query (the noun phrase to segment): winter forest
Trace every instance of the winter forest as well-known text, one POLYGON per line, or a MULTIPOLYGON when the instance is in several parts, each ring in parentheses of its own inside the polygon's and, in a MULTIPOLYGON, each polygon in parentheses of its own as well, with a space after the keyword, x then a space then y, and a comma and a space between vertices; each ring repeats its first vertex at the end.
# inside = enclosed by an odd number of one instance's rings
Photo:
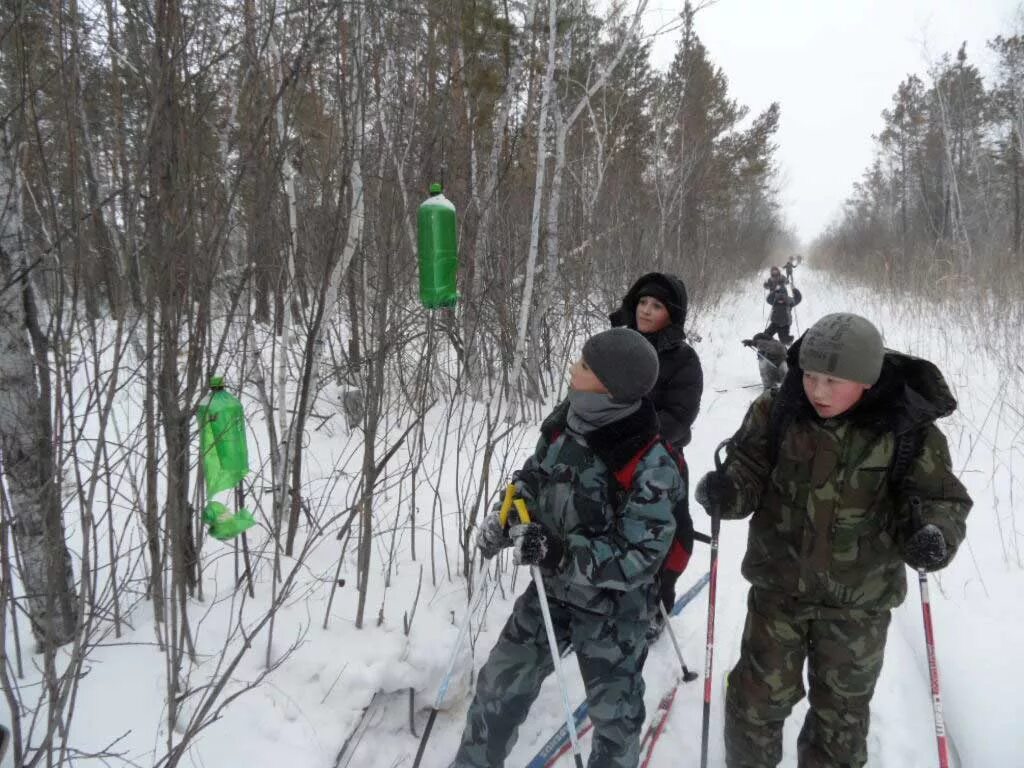
MULTIPOLYGON (((757 356, 739 343, 769 322, 762 283, 771 267, 793 259, 794 337, 829 312, 859 312, 880 328, 886 346, 936 363, 959 405, 942 421, 954 472, 975 502, 956 559, 928 577, 944 726, 936 725, 917 572, 907 568, 908 597, 893 614, 867 742, 868 766, 989 768, 1024 765, 1024 736, 1014 715, 1024 677, 1015 658, 1024 638, 1017 598, 1024 583, 1024 556, 1014 514, 1024 490, 1024 200, 1024 13, 1007 4, 1000 34, 921 57, 918 71, 896 75, 874 122, 871 159, 820 232, 796 229, 786 186, 804 168, 781 168, 780 129, 788 105, 768 92, 756 106, 743 103, 701 31, 706 15, 737 0, 675 2, 667 23, 650 24, 651 0, 62 0, 46 3, 11 0, 0 12, 0 718, 9 742, 0 766, 303 767, 444 768, 454 761, 481 668, 532 573, 507 550, 484 560, 476 537, 513 475, 534 452, 543 419, 568 395, 569 370, 641 274, 670 272, 685 282, 685 337, 703 365, 703 395, 686 454, 690 516, 698 534, 712 527, 693 490, 761 390, 757 356), (436 182, 457 212, 457 303, 435 308, 421 302, 418 210, 436 182), (216 376, 243 409, 249 470, 214 495, 202 433, 216 376), (220 537, 208 511, 215 506, 248 530, 220 537), (940 764, 935 735, 944 727, 951 757, 940 764), (672 47, 664 67, 651 57, 659 42, 672 47)), ((700 766, 702 716, 710 718, 708 766, 723 766, 726 676, 739 657, 749 588, 740 572, 749 522, 721 523, 713 665, 707 665, 710 547, 698 539, 675 593, 694 593, 647 651, 643 697, 651 735, 643 766, 700 766), (681 661, 699 680, 678 685, 681 661)), ((572 765, 574 754, 534 758, 588 693, 573 655, 543 685, 505 765, 572 765)), ((787 721, 781 766, 801 766, 796 742, 806 698, 787 721)), ((595 737, 582 727, 578 742, 584 761, 595 737)))

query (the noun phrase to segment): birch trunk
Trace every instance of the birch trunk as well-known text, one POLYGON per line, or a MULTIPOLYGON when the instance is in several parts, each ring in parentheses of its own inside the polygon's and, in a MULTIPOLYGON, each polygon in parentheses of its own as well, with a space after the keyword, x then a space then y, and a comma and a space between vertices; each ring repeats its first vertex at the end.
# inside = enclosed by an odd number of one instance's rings
POLYGON ((524 362, 537 261, 542 201, 546 173, 547 153, 547 127, 549 106, 553 87, 554 72, 557 55, 557 5, 555 0, 548 0, 548 57, 542 89, 540 113, 538 122, 537 163, 531 224, 529 252, 527 256, 526 275, 518 323, 517 340, 508 385, 507 399, 511 398, 517 389, 524 362))
POLYGON ((5 479, 14 520, 15 541, 19 553, 30 618, 35 638, 45 647, 60 646, 73 640, 78 622, 74 581, 54 475, 50 399, 42 396, 29 337, 27 308, 34 304, 26 300, 25 291, 30 291, 22 232, 20 172, 9 133, 3 133, 0 170, 0 262, 0 347, 4 352, 0 359, 0 471, 5 479))

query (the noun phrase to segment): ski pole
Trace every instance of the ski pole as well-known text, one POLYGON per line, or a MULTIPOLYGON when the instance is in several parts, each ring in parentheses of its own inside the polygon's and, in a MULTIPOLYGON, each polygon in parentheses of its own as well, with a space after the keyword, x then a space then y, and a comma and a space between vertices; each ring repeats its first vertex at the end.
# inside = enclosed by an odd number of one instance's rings
MULTIPOLYGON (((923 568, 917 569, 920 591, 927 656, 930 678, 932 704, 940 768, 949 768, 949 755, 940 694, 939 674, 935 650, 934 633, 929 596, 927 572, 923 568)), ((916 528, 920 528, 920 498, 915 496, 910 499, 912 520, 916 528)))
POLYGON ((446 671, 443 677, 420 742, 413 764, 413 768, 419 767, 432 728, 447 692, 461 645, 468 632, 472 618, 482 603, 487 590, 489 575, 489 571, 485 570, 484 577, 477 594, 476 600, 470 607, 461 625, 449 659, 446 671))
POLYGON ((755 353, 758 358, 762 359, 778 371, 779 365, 773 362, 763 353, 755 347, 754 349, 755 353))
POLYGON ((659 602, 659 607, 671 640, 683 672, 683 681, 688 683, 698 678, 698 674, 688 669, 683 657, 681 651, 676 635, 671 625, 670 617, 663 603, 659 602))
POLYGON ((922 606, 931 687, 933 711, 940 768, 949 768, 949 760, 947 739, 945 729, 940 694, 939 677, 934 642, 934 632, 932 622, 928 589, 927 573, 922 569, 918 569, 918 575, 921 594, 922 606))
MULTIPOLYGON (((705 677, 701 746, 701 768, 707 768, 712 680, 714 636, 715 606, 717 587, 718 544, 721 519, 719 509, 711 509, 711 544, 708 610, 706 644, 705 677)), ((728 446, 728 441, 723 441, 716 450, 714 457, 716 472, 723 472, 723 462, 720 456, 722 450, 728 446)))
MULTIPOLYGON (((572 707, 570 703, 559 651, 542 576, 538 566, 530 565, 530 571, 538 595, 551 655, 564 706, 567 731, 571 742, 575 765, 579 768, 584 768, 577 736, 572 707)), ((525 502, 517 497, 513 503, 522 524, 527 525, 531 522, 525 502)), ((515 495, 515 486, 510 484, 506 492, 506 502, 515 495)), ((507 511, 503 503, 502 518, 507 520, 507 511)))

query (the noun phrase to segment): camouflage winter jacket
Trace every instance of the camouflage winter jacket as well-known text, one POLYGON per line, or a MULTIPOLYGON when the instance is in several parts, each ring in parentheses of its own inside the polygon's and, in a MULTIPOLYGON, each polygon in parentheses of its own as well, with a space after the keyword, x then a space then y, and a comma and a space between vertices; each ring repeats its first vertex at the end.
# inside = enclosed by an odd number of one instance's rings
POLYGON ((740 491, 737 504, 722 517, 741 518, 753 512, 742 571, 751 584, 828 608, 876 610, 892 608, 904 600, 907 582, 900 548, 911 531, 910 498, 921 499, 921 524, 933 523, 944 533, 950 559, 966 535, 966 517, 973 503, 953 472, 946 440, 933 421, 954 411, 957 405, 938 369, 929 362, 893 352, 886 353, 881 378, 852 410, 837 418, 821 420, 803 394, 798 341, 788 353, 789 372, 778 393, 767 392, 754 401, 731 443, 726 469, 740 491), (921 437, 916 455, 909 461, 900 489, 889 484, 896 435, 917 430, 921 437), (770 446, 774 398, 780 398, 779 408, 788 409, 788 419, 775 418, 774 425, 787 425, 777 439, 777 454, 773 464, 770 446))
POLYGON ((535 452, 514 479, 532 517, 562 539, 564 555, 555 569, 541 568, 549 597, 598 614, 640 619, 647 616, 655 604, 655 577, 673 539, 675 525, 672 510, 677 498, 686 491, 676 463, 661 444, 655 444, 641 457, 629 489, 623 491, 613 473, 622 469, 659 434, 657 418, 651 402, 644 400, 639 411, 581 437, 565 427, 566 403, 546 419, 535 452))

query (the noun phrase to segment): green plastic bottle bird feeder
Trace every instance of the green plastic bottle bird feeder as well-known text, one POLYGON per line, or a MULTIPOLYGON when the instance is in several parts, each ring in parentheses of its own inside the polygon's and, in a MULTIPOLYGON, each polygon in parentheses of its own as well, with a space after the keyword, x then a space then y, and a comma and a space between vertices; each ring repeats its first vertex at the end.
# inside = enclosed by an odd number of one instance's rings
POLYGON ((443 195, 441 184, 433 183, 430 187, 431 196, 420 205, 418 212, 418 238, 420 293, 421 304, 432 309, 455 306, 458 298, 456 287, 457 264, 456 207, 443 195))
POLYGON ((213 499, 217 494, 236 487, 249 472, 244 410, 239 400, 225 390, 222 377, 215 376, 210 379, 210 398, 198 408, 200 443, 208 503, 202 515, 203 521, 208 525, 212 536, 221 540, 228 540, 256 524, 252 514, 244 508, 232 513, 223 503, 213 499))

